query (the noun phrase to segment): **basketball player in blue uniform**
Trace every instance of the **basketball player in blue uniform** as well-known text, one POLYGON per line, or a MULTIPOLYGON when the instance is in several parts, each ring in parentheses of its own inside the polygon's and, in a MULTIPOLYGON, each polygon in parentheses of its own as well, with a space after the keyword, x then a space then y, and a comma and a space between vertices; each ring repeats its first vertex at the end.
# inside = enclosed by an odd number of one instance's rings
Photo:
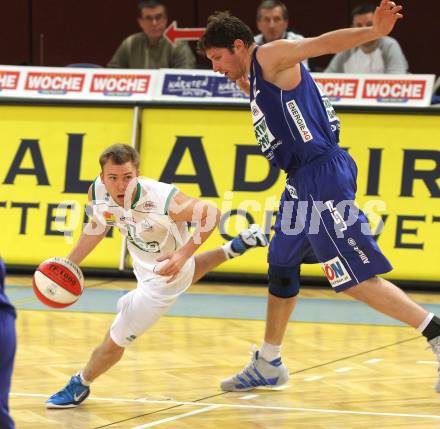
MULTIPOLYGON (((226 391, 245 391, 260 386, 280 386, 288 380, 288 372, 281 360, 281 344, 289 318, 295 306, 300 284, 299 276, 301 263, 319 262, 335 292, 343 292, 379 311, 415 328, 426 337, 436 355, 440 358, 440 319, 423 309, 392 283, 377 276, 392 270, 391 266, 373 239, 366 217, 354 206, 357 168, 351 156, 339 147, 339 120, 328 99, 316 84, 301 62, 307 58, 340 52, 387 35, 401 16, 402 7, 389 0, 382 0, 376 9, 372 27, 342 29, 311 38, 292 41, 278 40, 257 48, 250 30, 242 21, 223 11, 210 17, 206 30, 199 42, 199 48, 212 63, 213 70, 222 73, 249 93, 254 129, 257 141, 269 162, 287 172, 286 186, 282 196, 268 255, 269 269, 269 288, 266 330, 263 344, 260 350, 254 352, 250 364, 241 372, 223 381, 220 387, 226 391)), ((440 381, 435 388, 440 393, 440 381)))
POLYGON ((6 295, 4 290, 5 274, 5 266, 0 257, 0 429, 13 429, 15 426, 13 421, 9 414, 8 399, 11 381, 16 345, 15 320, 16 316, 15 310, 6 295))

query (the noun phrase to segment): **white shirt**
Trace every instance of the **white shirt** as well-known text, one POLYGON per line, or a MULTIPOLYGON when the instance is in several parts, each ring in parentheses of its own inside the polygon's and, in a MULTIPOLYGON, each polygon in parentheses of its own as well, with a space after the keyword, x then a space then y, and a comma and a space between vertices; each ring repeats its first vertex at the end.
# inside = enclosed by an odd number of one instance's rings
POLYGON ((385 73, 385 64, 383 59, 382 52, 377 48, 373 51, 369 53, 364 53, 364 51, 360 48, 355 51, 343 65, 343 69, 345 73, 385 73))

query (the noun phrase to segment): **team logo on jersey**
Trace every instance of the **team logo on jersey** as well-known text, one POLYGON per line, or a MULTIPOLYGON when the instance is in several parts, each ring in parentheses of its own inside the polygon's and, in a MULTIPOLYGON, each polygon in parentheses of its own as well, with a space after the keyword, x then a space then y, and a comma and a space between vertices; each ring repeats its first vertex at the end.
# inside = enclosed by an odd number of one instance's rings
POLYGON ((260 146, 263 153, 271 149, 271 144, 275 139, 268 126, 264 115, 254 99, 251 103, 251 109, 253 121, 254 131, 257 141, 260 146))
POLYGON ((153 229, 153 227, 145 218, 141 223, 140 225, 142 230, 147 231, 149 231, 153 229))
POLYGON ((339 258, 340 257, 335 257, 335 258, 320 264, 326 276, 332 287, 336 287, 348 282, 351 281, 351 278, 347 271, 345 267, 339 258))
POLYGON ((255 135, 257 140, 260 145, 262 152, 266 152, 267 151, 271 148, 270 144, 275 138, 270 131, 267 125, 265 118, 263 116, 263 119, 256 124, 254 125, 254 129, 255 135))
POLYGON ((103 214, 103 216, 105 220, 107 226, 115 226, 116 224, 116 219, 114 214, 110 212, 104 211, 103 214))
POLYGON ((261 110, 257 104, 255 100, 253 100, 250 104, 252 114, 253 122, 254 124, 263 118, 264 115, 263 114, 261 110))
POLYGON ((146 210, 151 210, 156 208, 156 203, 152 201, 145 201, 143 204, 143 208, 146 210))
POLYGON ((288 111, 304 142, 308 142, 312 140, 313 136, 308 127, 298 106, 294 100, 289 100, 286 104, 288 111))

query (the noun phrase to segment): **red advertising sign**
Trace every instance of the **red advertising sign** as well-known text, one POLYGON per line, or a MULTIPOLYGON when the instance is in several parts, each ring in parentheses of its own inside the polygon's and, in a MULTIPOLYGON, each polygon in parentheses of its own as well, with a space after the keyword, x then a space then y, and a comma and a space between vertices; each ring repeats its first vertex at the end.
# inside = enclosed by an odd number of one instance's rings
POLYGON ((91 82, 90 91, 92 93, 117 93, 144 94, 148 92, 150 80, 150 75, 130 75, 126 74, 122 75, 108 74, 94 74, 91 82))
POLYGON ((356 98, 359 85, 359 79, 331 78, 323 78, 314 76, 314 79, 321 87, 324 92, 328 97, 342 99, 351 99, 356 98))
POLYGON ((80 73, 62 73, 40 72, 28 72, 25 84, 25 90, 49 92, 53 91, 58 92, 81 92, 84 84, 85 75, 80 73))
POLYGON ((397 80, 375 79, 365 79, 362 97, 368 99, 387 99, 392 100, 396 99, 413 100, 421 100, 425 97, 426 81, 422 80, 397 80))
POLYGON ((17 87, 20 74, 20 72, 12 71, 0 70, 0 90, 15 90, 17 87))

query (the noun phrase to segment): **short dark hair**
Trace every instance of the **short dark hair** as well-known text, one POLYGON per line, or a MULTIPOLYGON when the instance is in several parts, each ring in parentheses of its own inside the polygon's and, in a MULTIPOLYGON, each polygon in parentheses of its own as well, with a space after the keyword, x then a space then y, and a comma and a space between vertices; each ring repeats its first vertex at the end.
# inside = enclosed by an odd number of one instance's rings
POLYGON ((371 3, 364 3, 366 4, 362 4, 354 8, 351 13, 351 20, 353 21, 354 16, 357 15, 361 15, 369 13, 374 13, 376 9, 376 6, 371 3))
POLYGON ((138 4, 138 16, 142 18, 142 13, 143 9, 147 8, 148 9, 155 8, 161 6, 163 7, 166 15, 167 15, 167 10, 165 5, 162 0, 140 0, 138 4))
POLYGON ((135 168, 138 169, 140 163, 139 154, 132 146, 125 144, 114 144, 103 151, 99 158, 99 162, 102 170, 106 162, 110 161, 116 165, 120 165, 124 164, 128 162, 132 162, 135 168))
POLYGON ((222 12, 216 12, 208 18, 208 23, 205 32, 199 40, 198 43, 198 49, 200 53, 205 53, 207 49, 215 47, 220 48, 227 48, 232 51, 235 40, 239 39, 243 41, 246 47, 251 46, 254 42, 254 38, 251 30, 245 23, 238 18, 231 15, 227 10, 222 12))
POLYGON ((258 7, 256 13, 256 18, 258 21, 261 17, 261 9, 273 9, 277 7, 281 7, 283 17, 284 21, 289 19, 288 10, 285 4, 282 2, 278 0, 263 0, 258 7))

